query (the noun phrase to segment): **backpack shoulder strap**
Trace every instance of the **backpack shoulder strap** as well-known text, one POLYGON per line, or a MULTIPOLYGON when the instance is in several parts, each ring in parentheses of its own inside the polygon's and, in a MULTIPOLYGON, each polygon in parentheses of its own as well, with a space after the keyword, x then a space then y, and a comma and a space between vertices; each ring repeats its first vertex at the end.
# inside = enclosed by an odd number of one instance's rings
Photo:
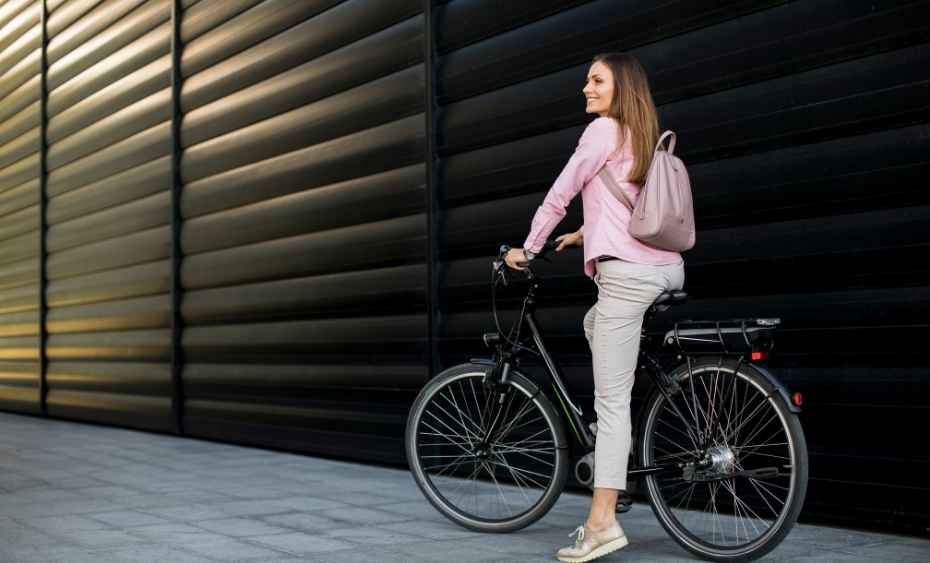
POLYGON ((625 192, 620 187, 609 173, 605 165, 598 173, 598 175, 612 194, 632 212, 634 208, 633 204, 625 192))

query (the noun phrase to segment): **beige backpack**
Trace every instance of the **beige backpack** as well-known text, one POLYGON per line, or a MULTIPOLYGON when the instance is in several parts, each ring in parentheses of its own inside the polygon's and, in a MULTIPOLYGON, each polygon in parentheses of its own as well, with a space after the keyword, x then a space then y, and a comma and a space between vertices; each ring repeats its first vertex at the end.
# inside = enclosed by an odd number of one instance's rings
POLYGON ((635 207, 605 167, 600 170, 598 175, 614 196, 630 210, 632 214, 629 229, 631 236, 652 247, 677 252, 688 250, 695 245, 695 225, 690 180, 683 162, 673 154, 676 143, 676 134, 671 131, 665 131, 657 143, 647 177, 635 207), (666 138, 671 139, 667 149, 661 148, 666 138))

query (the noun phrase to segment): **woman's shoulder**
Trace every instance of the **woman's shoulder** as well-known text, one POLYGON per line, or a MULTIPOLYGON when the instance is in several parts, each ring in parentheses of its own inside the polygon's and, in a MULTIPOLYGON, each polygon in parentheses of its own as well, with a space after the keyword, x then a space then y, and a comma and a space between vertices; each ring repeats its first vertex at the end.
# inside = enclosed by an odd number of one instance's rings
POLYGON ((586 128, 585 132, 591 132, 597 134, 616 134, 619 128, 619 124, 616 118, 604 116, 603 117, 599 117, 591 121, 586 128))
POLYGON ((595 143, 599 145, 605 145, 610 147, 612 151, 615 147, 619 123, 615 119, 610 117, 598 117, 589 123, 585 128, 581 136, 581 143, 595 143))
MULTIPOLYGON (((585 129, 581 138, 587 138, 606 147, 611 157, 618 156, 615 154, 619 141, 619 134, 620 124, 614 117, 603 116, 592 120, 585 129)), ((629 128, 625 126, 625 131, 627 135, 629 128)))

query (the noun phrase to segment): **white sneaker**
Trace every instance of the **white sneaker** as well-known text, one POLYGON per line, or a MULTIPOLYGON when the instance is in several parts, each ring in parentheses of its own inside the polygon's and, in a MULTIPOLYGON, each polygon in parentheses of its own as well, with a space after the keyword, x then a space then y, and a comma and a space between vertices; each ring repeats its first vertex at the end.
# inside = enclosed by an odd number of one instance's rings
POLYGON ((574 546, 558 549, 557 557, 560 561, 568 563, 580 563, 593 560, 623 548, 628 545, 628 541, 623 530, 617 522, 602 531, 593 531, 582 525, 569 534, 569 538, 577 534, 574 546))

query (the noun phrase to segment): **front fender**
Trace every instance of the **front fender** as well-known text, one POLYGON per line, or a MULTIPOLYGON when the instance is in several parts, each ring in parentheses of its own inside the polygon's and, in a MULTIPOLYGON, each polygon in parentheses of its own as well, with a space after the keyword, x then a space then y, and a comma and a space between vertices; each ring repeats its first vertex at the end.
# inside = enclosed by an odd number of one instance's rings
MULTIPOLYGON (((518 368, 512 367, 508 377, 522 386, 534 397, 538 395, 542 395, 544 400, 552 406, 549 398, 536 383, 533 379, 522 372, 518 368)), ((561 424, 557 426, 556 439, 556 447, 561 448, 567 448, 569 444, 564 429, 565 423, 564 419, 560 416, 561 424)), ((477 365, 493 367, 497 365, 493 359, 483 358, 471 358, 468 362, 477 365)), ((553 411, 558 416, 560 412, 553 406, 553 411)))

